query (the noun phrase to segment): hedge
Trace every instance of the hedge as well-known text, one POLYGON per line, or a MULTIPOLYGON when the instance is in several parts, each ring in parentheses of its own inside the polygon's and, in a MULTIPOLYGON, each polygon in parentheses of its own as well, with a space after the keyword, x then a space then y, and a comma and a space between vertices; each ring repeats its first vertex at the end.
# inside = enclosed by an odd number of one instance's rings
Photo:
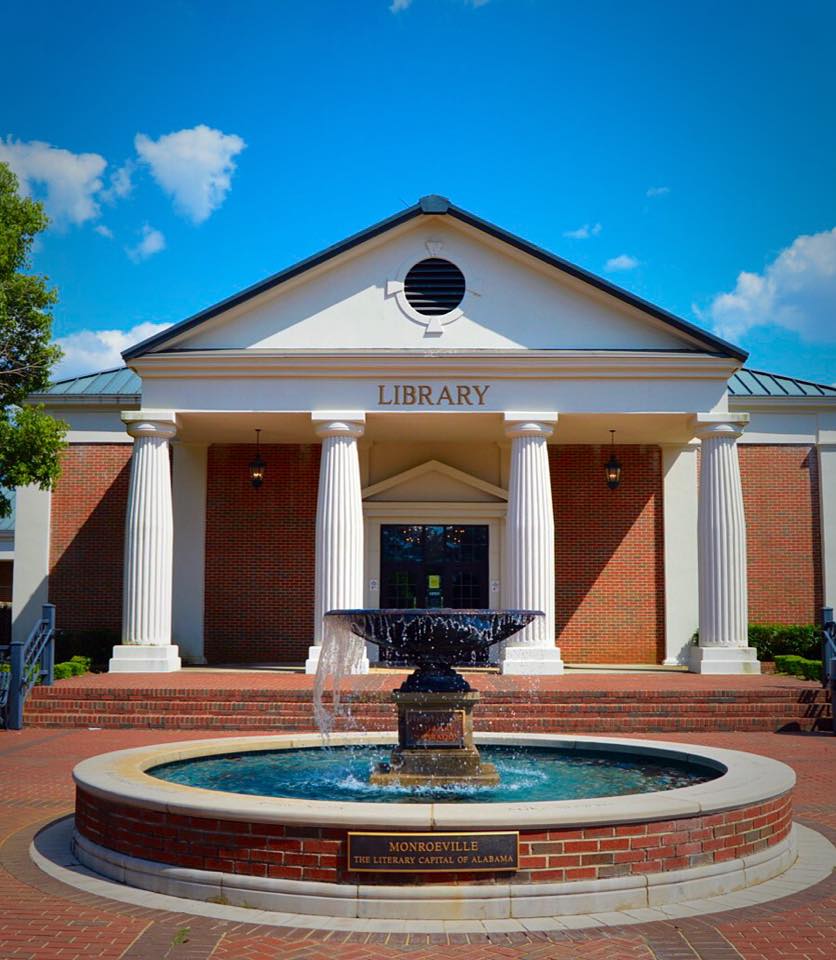
POLYGON ((72 657, 69 661, 54 664, 54 679, 59 680, 81 675, 89 671, 91 667, 91 659, 87 657, 77 655, 72 657))
POLYGON ((748 630, 749 645, 756 648, 759 661, 777 660, 778 655, 789 655, 809 659, 818 659, 821 655, 821 643, 822 637, 821 628, 815 625, 750 624, 748 630))
POLYGON ((779 672, 811 680, 820 681, 822 676, 822 661, 799 656, 779 654, 775 656, 776 667, 779 672))
MULTIPOLYGON (((822 629, 814 624, 804 625, 763 624, 748 624, 748 645, 756 648, 759 661, 774 661, 778 655, 791 655, 804 658, 815 659, 821 656, 822 629)), ((692 639, 694 643, 698 642, 699 634, 695 633, 692 639)))

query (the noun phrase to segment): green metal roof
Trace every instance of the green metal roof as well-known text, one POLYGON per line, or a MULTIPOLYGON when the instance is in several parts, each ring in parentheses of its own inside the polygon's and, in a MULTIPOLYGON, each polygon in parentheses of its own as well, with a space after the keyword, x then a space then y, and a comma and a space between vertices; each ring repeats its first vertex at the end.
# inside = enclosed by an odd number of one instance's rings
POLYGON ((93 397, 122 396, 141 397, 141 380, 132 370, 122 367, 66 379, 55 382, 38 397, 93 397))
POLYGON ((743 368, 730 378, 728 388, 730 396, 739 397, 777 397, 781 398, 804 397, 836 397, 836 387, 752 369, 743 368))

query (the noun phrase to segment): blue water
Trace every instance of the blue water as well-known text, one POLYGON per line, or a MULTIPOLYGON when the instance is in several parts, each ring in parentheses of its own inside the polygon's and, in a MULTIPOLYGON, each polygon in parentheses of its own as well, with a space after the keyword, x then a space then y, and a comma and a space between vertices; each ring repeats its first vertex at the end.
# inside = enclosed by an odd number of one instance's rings
POLYGON ((390 748, 376 747, 342 747, 250 752, 186 760, 155 767, 146 772, 158 778, 180 784, 242 794, 334 801, 395 802, 461 801, 486 803, 561 800, 634 794, 675 789, 715 779, 721 773, 708 767, 619 753, 604 755, 598 752, 564 751, 544 748, 480 747, 481 758, 496 765, 502 780, 498 786, 429 788, 374 786, 367 781, 377 762, 389 760, 390 748))

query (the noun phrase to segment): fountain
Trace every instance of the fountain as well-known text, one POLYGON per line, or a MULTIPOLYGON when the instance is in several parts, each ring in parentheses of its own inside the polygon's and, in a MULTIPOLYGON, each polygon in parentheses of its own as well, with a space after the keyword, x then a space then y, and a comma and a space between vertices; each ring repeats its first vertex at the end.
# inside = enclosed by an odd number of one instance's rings
POLYGON ((344 919, 424 920, 536 918, 660 906, 745 888, 781 874, 796 860, 797 848, 791 817, 794 772, 776 761, 732 750, 654 741, 524 732, 474 733, 472 711, 480 696, 454 668, 517 632, 539 615, 533 610, 341 610, 328 613, 316 689, 320 696, 325 675, 335 680, 331 710, 339 710, 339 679, 363 658, 366 640, 387 648, 417 668, 391 696, 398 709, 398 733, 347 732, 301 733, 171 743, 119 751, 84 760, 73 771, 78 793, 71 849, 82 865, 118 883, 196 900, 344 919))
POLYGON ((326 615, 326 624, 343 628, 333 634, 338 637, 347 629, 356 636, 393 651, 399 660, 417 665, 415 670, 391 696, 398 709, 398 743, 388 763, 379 763, 371 775, 371 783, 382 786, 395 783, 402 786, 493 785, 500 781, 495 765, 482 762, 474 742, 472 712, 481 697, 452 665, 474 661, 483 650, 516 634, 543 612, 526 610, 438 609, 369 609, 329 611, 326 615))

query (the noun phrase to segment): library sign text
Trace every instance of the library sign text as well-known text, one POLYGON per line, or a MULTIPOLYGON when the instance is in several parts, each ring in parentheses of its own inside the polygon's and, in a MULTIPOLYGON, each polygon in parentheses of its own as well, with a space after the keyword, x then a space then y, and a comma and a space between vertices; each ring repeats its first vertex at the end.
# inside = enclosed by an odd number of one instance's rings
POLYGON ((377 401, 379 406, 433 406, 462 407, 467 406, 476 407, 485 405, 486 396, 490 388, 490 384, 447 384, 440 386, 421 383, 414 384, 378 384, 378 397, 377 401))

